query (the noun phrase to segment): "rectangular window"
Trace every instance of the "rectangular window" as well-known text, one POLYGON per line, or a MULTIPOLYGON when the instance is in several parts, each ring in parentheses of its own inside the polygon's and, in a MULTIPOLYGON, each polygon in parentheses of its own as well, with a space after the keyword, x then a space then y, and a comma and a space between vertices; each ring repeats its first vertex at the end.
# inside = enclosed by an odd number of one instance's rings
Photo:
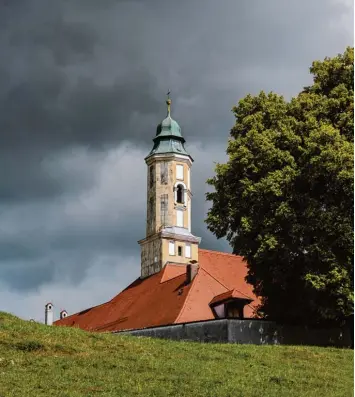
POLYGON ((178 246, 178 256, 182 256, 182 246, 178 246))
POLYGON ((184 215, 183 211, 178 209, 179 210, 176 210, 177 221, 176 224, 178 227, 184 227, 184 223, 183 218, 184 215))
POLYGON ((163 185, 167 185, 168 183, 168 162, 164 162, 166 161, 160 163, 161 179, 161 184, 163 185))
POLYGON ((183 165, 178 165, 180 164, 176 165, 176 179, 183 180, 184 178, 184 174, 183 176, 184 172, 183 165))
POLYGON ((155 166, 153 165, 151 165, 149 169, 149 185, 151 188, 154 184, 155 180, 155 166))
POLYGON ((190 258, 191 258, 191 246, 190 244, 186 244, 185 247, 185 257, 190 258))
POLYGON ((169 255, 175 255, 175 242, 173 241, 169 241, 169 255))
POLYGON ((161 217, 161 224, 162 226, 166 226, 168 222, 168 194, 162 194, 161 197, 161 207, 160 211, 161 217))

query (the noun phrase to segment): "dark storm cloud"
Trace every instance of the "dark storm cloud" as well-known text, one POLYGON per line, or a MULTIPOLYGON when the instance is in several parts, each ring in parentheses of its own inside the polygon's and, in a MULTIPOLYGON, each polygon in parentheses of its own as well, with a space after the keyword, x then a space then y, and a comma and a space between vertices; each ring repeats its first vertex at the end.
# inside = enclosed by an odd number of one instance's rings
MULTIPOLYGON (((179 105, 179 99, 201 97, 196 107, 191 106, 191 115, 183 118, 190 138, 197 139, 203 136, 213 139, 216 131, 206 123, 193 129, 193 122, 200 121, 207 112, 217 121, 222 120, 239 97, 250 90, 272 87, 268 80, 280 86, 274 73, 286 73, 296 67, 305 72, 317 47, 322 47, 322 42, 334 39, 332 35, 325 37, 321 28, 332 12, 335 17, 337 9, 322 0, 305 3, 256 2, 252 5, 225 1, 223 7, 206 0, 202 9, 200 2, 131 2, 103 1, 98 3, 78 1, 69 2, 37 1, 10 2, 4 7, 0 22, 2 57, 0 88, 0 147, 13 149, 21 145, 55 149, 60 145, 85 144, 96 147, 106 143, 117 143, 125 139, 134 140, 142 144, 148 144, 155 125, 162 116, 164 92, 171 83, 176 101, 176 117, 186 112, 185 107, 179 105), (216 101, 212 98, 218 89, 225 98, 216 101)), ((231 122, 221 124, 226 136, 231 122)), ((289 89, 295 85, 283 83, 284 88, 289 89)), ((297 86, 301 88, 303 81, 297 81, 297 86)))
MULTIPOLYGON (((8 149, 23 145, 56 149, 59 145, 88 144, 95 147, 107 142, 117 142, 128 137, 145 137, 143 126, 138 124, 138 132, 130 127, 130 119, 137 111, 143 116, 157 110, 155 78, 148 72, 144 64, 135 62, 134 56, 125 50, 129 49, 129 45, 121 45, 122 40, 129 41, 131 34, 127 31, 127 37, 119 37, 115 46, 111 41, 105 42, 103 37, 107 31, 103 21, 90 21, 95 15, 95 10, 68 8, 51 1, 35 1, 26 3, 24 10, 9 6, 1 19, 6 22, 1 25, 1 43, 3 60, 1 69, 0 114, 0 147, 8 149), (103 81, 105 77, 105 63, 114 58, 110 67, 112 71, 107 82, 103 81), (89 20, 82 21, 82 15, 86 15, 89 20), (93 15, 87 15, 91 11, 93 15)), ((119 25, 123 16, 118 13, 116 21, 119 25)))
POLYGON ((47 177, 40 160, 50 152, 74 145, 83 145, 96 150, 128 140, 148 149, 156 125, 165 113, 163 100, 167 87, 173 90, 173 114, 180 122, 189 141, 226 139, 233 120, 230 110, 239 98, 249 92, 272 89, 288 95, 297 92, 306 82, 307 68, 315 57, 327 55, 326 48, 337 47, 337 36, 323 28, 332 19, 340 15, 342 6, 322 1, 303 2, 257 1, 252 4, 223 1, 223 7, 212 1, 201 2, 125 1, 104 1, 100 2, 36 0, 4 3, 0 15, 0 43, 2 58, 0 65, 0 152, 11 152, 11 157, 0 154, 0 169, 12 170, 0 187, 0 198, 25 199, 30 196, 51 197, 61 192, 47 177))
POLYGON ((153 91, 152 83, 154 79, 143 72, 120 82, 115 80, 112 85, 100 86, 90 78, 78 77, 74 87, 67 88, 62 75, 40 76, 39 80, 34 79, 23 83, 11 89, 2 101, 0 127, 3 132, 0 142, 2 149, 12 150, 19 145, 28 145, 32 147, 50 149, 56 149, 63 145, 66 146, 80 144, 98 147, 106 143, 118 142, 120 137, 124 139, 130 138, 133 140, 141 138, 147 144, 149 135, 147 130, 151 131, 153 126, 139 125, 139 129, 133 129, 129 123, 135 109, 140 109, 141 116, 144 117, 144 111, 151 112, 157 108, 158 104, 148 94, 153 91), (136 97, 132 96, 131 89, 136 93, 136 97))
MULTIPOLYGON (((146 168, 143 159, 150 149, 157 124, 165 115, 165 93, 170 87, 173 100, 172 111, 182 128, 194 160, 192 176, 193 189, 192 232, 201 237, 203 248, 227 250, 227 245, 208 232, 203 222, 208 206, 203 197, 208 189, 204 181, 213 173, 213 161, 223 160, 228 133, 234 122, 230 109, 244 94, 273 90, 289 98, 310 83, 308 68, 313 60, 335 55, 352 43, 352 2, 345 0, 322 0, 290 2, 280 0, 244 2, 231 1, 157 1, 75 0, 71 1, 23 0, 0 3, 0 297, 5 300, 1 288, 15 289, 19 301, 23 293, 49 286, 45 293, 51 299, 50 289, 57 299, 73 300, 73 284, 92 298, 93 294, 101 298, 96 281, 102 272, 112 272, 119 279, 117 283, 105 279, 100 288, 110 285, 110 294, 116 293, 139 274, 140 255, 137 240, 144 237, 145 223, 146 168)), ((10 310, 21 310, 13 303, 10 310)))
MULTIPOLYGON (((0 170, 4 173, 0 189, 0 199, 24 200, 30 197, 49 197, 61 193, 62 186, 57 186, 47 176, 41 160, 51 152, 75 145, 98 149, 107 144, 117 144, 123 139, 140 140, 147 145, 151 138, 149 132, 155 128, 157 117, 149 119, 150 114, 155 114, 159 108, 157 100, 157 85, 155 79, 142 63, 134 62, 134 57, 130 56, 129 46, 121 45, 123 35, 118 39, 117 46, 104 40, 105 35, 111 36, 105 28, 104 17, 95 20, 96 11, 91 6, 80 10, 76 7, 80 2, 68 8, 68 3, 45 1, 32 1, 19 4, 9 3, 0 14, 0 43, 2 58, 0 65, 0 170)), ((113 7, 113 2, 102 5, 101 10, 107 16, 113 7)), ((122 16, 118 13, 118 23, 122 16)), ((116 28, 112 21, 111 28, 116 28)))
POLYGON ((51 262, 42 263, 38 263, 38 259, 32 262, 27 258, 26 263, 22 262, 12 262, 8 263, 4 262, 1 267, 0 276, 1 282, 8 285, 10 289, 22 291, 30 291, 42 284, 50 283, 53 279, 55 269, 51 262))
MULTIPOLYGON (((0 206, 0 280, 5 281, 13 289, 32 290, 44 283, 62 280, 62 274, 66 275, 69 283, 77 282, 84 278, 88 268, 97 264, 97 257, 118 254, 121 259, 140 251, 136 240, 143 237, 144 226, 145 200, 143 193, 131 198, 137 188, 141 193, 145 178, 142 171, 146 169, 143 163, 135 173, 131 166, 142 156, 141 152, 137 155, 134 148, 127 149, 123 147, 118 150, 112 150, 104 156, 94 156, 89 152, 81 150, 54 158, 46 165, 58 179, 65 179, 66 170, 77 169, 81 175, 91 174, 91 181, 84 190, 81 182, 81 191, 72 191, 49 201, 33 200, 0 206), (125 172, 124 165, 132 168, 131 174, 125 172), (28 277, 33 270, 35 277, 28 277)), ((119 264, 117 259, 111 266, 119 264)))

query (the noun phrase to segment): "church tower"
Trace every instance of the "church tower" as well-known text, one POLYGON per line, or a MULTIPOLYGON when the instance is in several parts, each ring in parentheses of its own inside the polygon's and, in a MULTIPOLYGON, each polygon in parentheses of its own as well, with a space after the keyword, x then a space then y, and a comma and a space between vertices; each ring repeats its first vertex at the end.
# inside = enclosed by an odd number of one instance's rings
POLYGON ((198 262, 198 245, 201 239, 191 234, 191 182, 190 171, 193 160, 184 147, 185 140, 181 133, 181 129, 177 122, 171 118, 170 109, 172 101, 168 97, 167 104, 167 117, 158 125, 153 148, 145 159, 147 166, 147 204, 146 237, 138 242, 141 247, 141 279, 160 271, 167 263, 186 264, 193 260, 198 262))

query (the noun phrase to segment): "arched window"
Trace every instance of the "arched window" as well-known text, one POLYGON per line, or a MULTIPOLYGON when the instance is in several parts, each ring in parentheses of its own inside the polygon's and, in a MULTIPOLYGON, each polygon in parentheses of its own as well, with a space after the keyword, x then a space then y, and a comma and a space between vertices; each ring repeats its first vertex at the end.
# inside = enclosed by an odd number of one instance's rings
POLYGON ((183 182, 176 182, 174 186, 174 199, 175 203, 186 206, 187 204, 187 191, 188 193, 186 186, 183 182))
POLYGON ((176 189, 176 202, 180 204, 184 204, 184 187, 180 184, 179 184, 176 189))

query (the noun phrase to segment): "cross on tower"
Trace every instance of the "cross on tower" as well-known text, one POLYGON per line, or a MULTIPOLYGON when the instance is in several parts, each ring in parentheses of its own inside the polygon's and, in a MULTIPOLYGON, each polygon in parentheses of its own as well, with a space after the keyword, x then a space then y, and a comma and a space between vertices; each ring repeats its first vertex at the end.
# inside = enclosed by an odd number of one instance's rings
POLYGON ((170 88, 167 93, 167 97, 168 97, 166 101, 167 107, 167 115, 170 116, 170 109, 171 105, 170 92, 171 94, 170 88))

